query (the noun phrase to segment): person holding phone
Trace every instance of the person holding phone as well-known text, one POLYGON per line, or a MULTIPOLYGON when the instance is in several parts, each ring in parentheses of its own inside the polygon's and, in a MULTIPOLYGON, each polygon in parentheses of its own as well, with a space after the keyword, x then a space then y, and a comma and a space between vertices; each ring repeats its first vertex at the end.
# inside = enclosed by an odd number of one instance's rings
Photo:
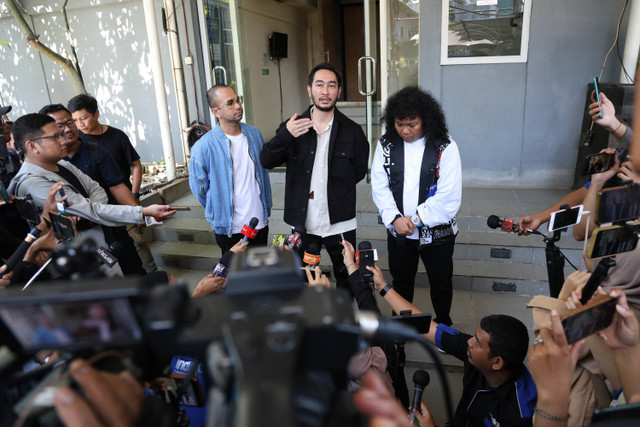
MULTIPOLYGON (((609 146, 621 150, 629 147, 630 142, 633 138, 633 130, 623 122, 617 119, 614 105, 608 98, 604 92, 600 92, 600 102, 597 101, 594 90, 591 95, 592 103, 588 106, 589 110, 589 114, 597 125, 601 126, 610 133, 614 140, 609 140, 609 146), (599 116, 602 111, 602 118, 599 116)), ((551 213, 559 210, 562 205, 576 206, 583 203, 590 184, 590 180, 585 185, 575 190, 568 194, 551 206, 537 213, 523 216, 518 221, 519 230, 518 235, 527 235, 531 233, 528 230, 536 230, 543 224, 549 221, 551 213)))

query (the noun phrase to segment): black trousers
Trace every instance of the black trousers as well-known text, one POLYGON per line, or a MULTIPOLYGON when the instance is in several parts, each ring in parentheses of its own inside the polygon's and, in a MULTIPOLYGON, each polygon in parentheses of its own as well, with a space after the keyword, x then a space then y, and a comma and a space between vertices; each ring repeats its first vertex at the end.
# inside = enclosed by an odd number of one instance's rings
MULTIPOLYGON (((241 233, 232 234, 231 238, 226 235, 218 234, 216 232, 215 236, 216 242, 221 249, 223 255, 227 252, 237 243, 245 236, 241 233)), ((255 245, 259 246, 263 246, 267 245, 269 229, 267 224, 265 227, 259 230, 255 238, 249 240, 249 246, 255 245)))
POLYGON ((399 239, 389 234, 387 239, 388 247, 389 269, 392 276, 394 289, 408 301, 413 302, 415 278, 418 266, 418 259, 421 258, 426 269, 430 287, 430 295, 435 313, 434 321, 448 325, 452 324, 450 313, 452 297, 453 254, 455 241, 455 237, 440 245, 428 246, 419 250, 418 240, 408 239, 399 239))
POLYGON ((336 287, 346 289, 353 297, 353 293, 348 282, 348 273, 343 261, 342 251, 343 247, 341 243, 342 236, 356 248, 356 231, 352 230, 345 233, 323 237, 315 235, 308 234, 303 237, 303 244, 298 253, 302 256, 310 243, 315 243, 320 247, 324 246, 331 259, 333 268, 333 272, 336 282, 336 287))

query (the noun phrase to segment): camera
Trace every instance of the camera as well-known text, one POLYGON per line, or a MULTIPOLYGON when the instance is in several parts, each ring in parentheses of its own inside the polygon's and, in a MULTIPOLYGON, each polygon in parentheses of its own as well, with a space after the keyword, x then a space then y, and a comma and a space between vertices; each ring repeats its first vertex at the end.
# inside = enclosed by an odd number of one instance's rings
MULTIPOLYGON (((270 248, 251 248, 235 257, 225 294, 191 299, 185 285, 149 284, 137 279, 108 280, 104 279, 49 283, 45 286, 32 286, 24 291, 4 289, 0 299, 0 336, 20 362, 24 362, 40 350, 55 348, 74 357, 95 354, 107 349, 118 350, 142 370, 142 378, 149 380, 160 376, 173 357, 181 354, 204 362, 210 416, 219 418, 213 425, 245 426, 263 424, 266 419, 274 425, 295 425, 322 426, 344 416, 340 405, 335 405, 336 397, 345 392, 347 381, 346 367, 350 358, 359 350, 363 340, 350 297, 345 291, 318 287, 308 288, 303 285, 294 254, 270 248), (103 322, 103 328, 92 328, 88 325, 99 321, 103 322), (269 384, 269 392, 265 393, 265 384, 269 384)), ((15 385, 36 382, 13 378, 9 389, 4 381, 0 391, 0 400, 4 408, 22 404, 29 391, 15 385)), ((69 265, 82 263, 84 255, 76 260, 68 253, 69 265)), ((8 378, 12 372, 5 366, 0 368, 2 378, 8 378)))

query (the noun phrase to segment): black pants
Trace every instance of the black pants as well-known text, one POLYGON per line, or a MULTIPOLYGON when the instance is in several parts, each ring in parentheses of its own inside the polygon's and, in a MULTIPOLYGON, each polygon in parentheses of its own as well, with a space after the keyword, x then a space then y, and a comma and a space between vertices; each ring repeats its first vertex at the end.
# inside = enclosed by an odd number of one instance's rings
POLYGON ((419 250, 418 240, 408 239, 402 239, 399 245, 397 238, 388 233, 388 247, 389 269, 392 276, 394 289, 408 301, 413 302, 415 278, 418 266, 418 258, 420 257, 426 269, 430 287, 430 294, 435 313, 435 322, 452 325, 450 314, 452 299, 453 254, 455 241, 455 237, 440 245, 428 246, 419 250))
MULTIPOLYGON (((237 243, 245 236, 241 233, 232 234, 231 238, 226 235, 218 234, 216 232, 215 236, 216 242, 221 249, 223 255, 227 252, 237 243)), ((268 225, 263 228, 259 230, 255 238, 253 239, 249 239, 249 246, 255 245, 259 246, 263 246, 267 245, 269 229, 268 225)))
POLYGON ((122 243, 120 253, 117 257, 124 276, 133 275, 138 275, 142 276, 147 273, 143 266, 134 244, 133 240, 129 235, 126 229, 126 226, 110 227, 103 226, 103 232, 105 236, 105 240, 109 245, 115 241, 122 243))
MULTIPOLYGON (((308 247, 310 243, 315 243, 320 247, 324 246, 330 257, 332 262, 333 270, 337 288, 342 288, 347 290, 353 297, 353 294, 348 282, 348 273, 346 267, 344 266, 342 253, 343 247, 341 243, 342 239, 340 234, 328 236, 324 238, 316 235, 308 234, 303 237, 303 244, 299 251, 301 256, 308 247)), ((356 234, 355 229, 341 234, 346 240, 356 247, 356 234)))

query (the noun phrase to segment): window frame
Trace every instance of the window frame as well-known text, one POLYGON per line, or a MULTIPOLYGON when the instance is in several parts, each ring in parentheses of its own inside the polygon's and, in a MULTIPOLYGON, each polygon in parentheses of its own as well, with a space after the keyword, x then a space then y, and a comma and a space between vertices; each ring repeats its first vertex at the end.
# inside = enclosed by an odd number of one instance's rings
POLYGON ((530 30, 531 12, 533 0, 524 0, 522 33, 520 55, 489 56, 456 57, 452 58, 448 57, 448 42, 449 12, 450 0, 442 0, 441 41, 441 52, 440 65, 486 64, 507 63, 526 63, 528 59, 529 36, 530 30))

